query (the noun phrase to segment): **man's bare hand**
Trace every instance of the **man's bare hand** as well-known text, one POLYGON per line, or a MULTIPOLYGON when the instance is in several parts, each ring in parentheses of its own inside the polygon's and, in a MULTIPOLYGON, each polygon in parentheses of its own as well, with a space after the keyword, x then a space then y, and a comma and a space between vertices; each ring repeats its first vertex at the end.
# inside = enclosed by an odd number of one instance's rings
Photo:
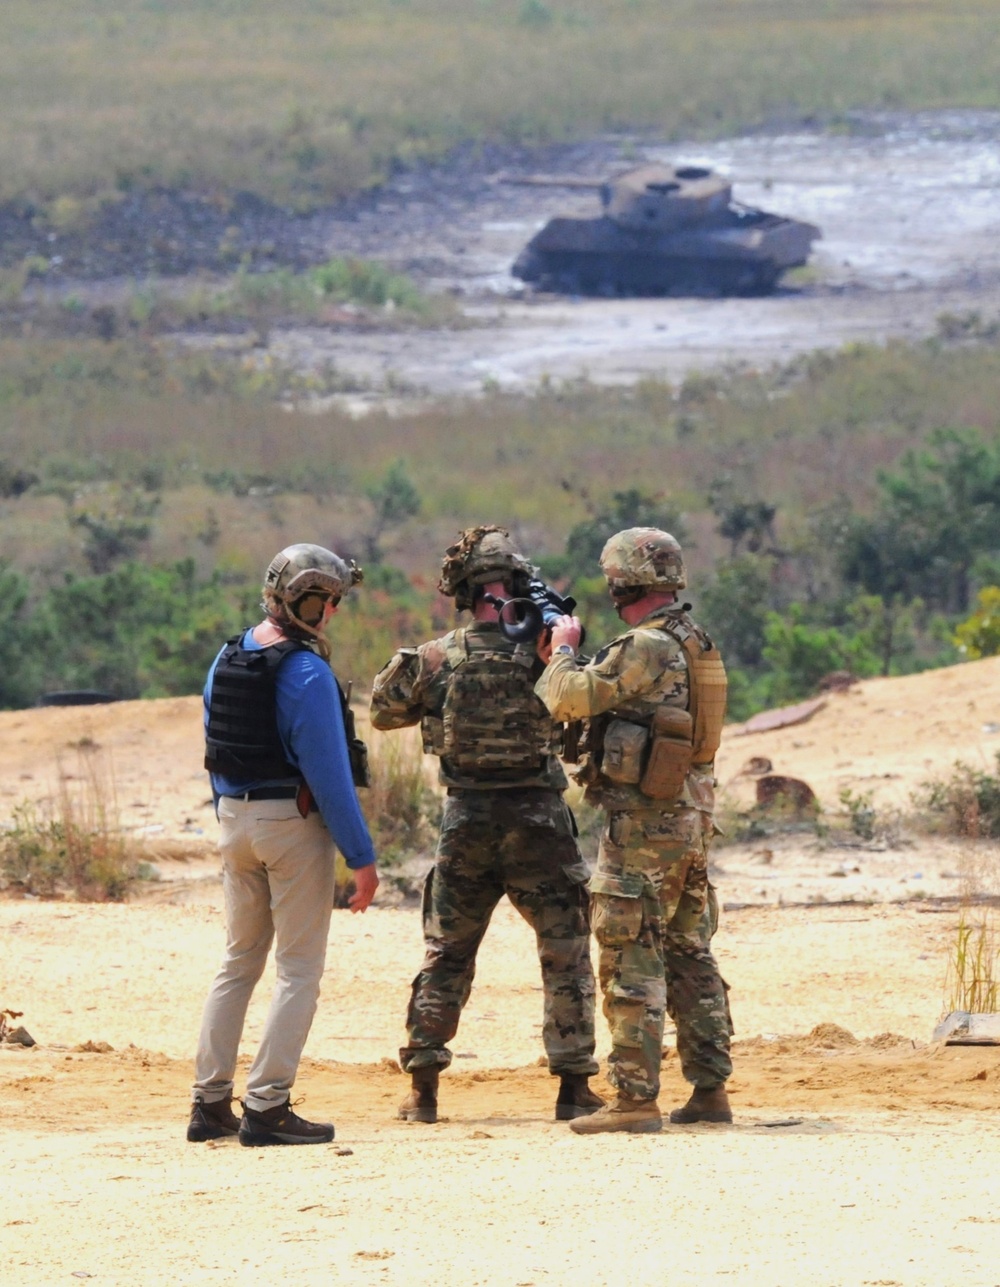
POLYGON ((375 863, 359 868, 353 869, 352 874, 355 886, 355 891, 348 900, 348 904, 352 913, 363 913, 371 903, 373 899, 379 884, 379 879, 375 863))
POLYGON ((562 644, 569 644, 574 650, 578 649, 582 632, 582 624, 577 617, 564 615, 557 618, 553 626, 551 636, 551 647, 553 651, 562 644))

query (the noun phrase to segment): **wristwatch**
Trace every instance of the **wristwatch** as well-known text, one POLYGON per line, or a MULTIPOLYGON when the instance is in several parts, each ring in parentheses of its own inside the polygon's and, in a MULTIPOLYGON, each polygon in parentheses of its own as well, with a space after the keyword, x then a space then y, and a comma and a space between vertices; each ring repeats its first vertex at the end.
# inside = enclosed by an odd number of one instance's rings
POLYGON ((553 649, 553 655, 563 655, 576 658, 576 649, 571 645, 567 643, 562 643, 553 649))

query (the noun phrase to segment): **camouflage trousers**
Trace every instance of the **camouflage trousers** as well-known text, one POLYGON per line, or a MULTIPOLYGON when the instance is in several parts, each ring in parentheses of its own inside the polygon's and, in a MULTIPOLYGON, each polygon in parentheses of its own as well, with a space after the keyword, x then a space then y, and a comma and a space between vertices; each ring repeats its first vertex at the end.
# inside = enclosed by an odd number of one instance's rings
POLYGON ((726 1081, 731 1074, 730 1045, 731 1027, 726 989, 709 945, 712 931, 707 872, 707 848, 713 826, 709 816, 693 809, 678 809, 674 814, 649 811, 610 814, 602 838, 597 868, 591 880, 592 924, 600 950, 599 974, 612 1041, 608 1078, 625 1097, 640 1100, 655 1099, 659 1092, 664 1016, 667 1010, 676 1022, 678 1052, 684 1077, 696 1087, 709 1088, 726 1081))
POLYGON ((552 1074, 595 1073, 595 983, 591 961, 588 916, 587 871, 577 846, 572 816, 559 792, 540 788, 480 791, 451 791, 446 801, 436 861, 424 886, 422 915, 426 955, 413 984, 407 1018, 408 1045, 399 1051, 404 1072, 432 1065, 447 1067, 453 1058, 446 1045, 455 1035, 474 980, 476 955, 496 905, 504 894, 535 931, 544 993, 543 1040, 552 1074))

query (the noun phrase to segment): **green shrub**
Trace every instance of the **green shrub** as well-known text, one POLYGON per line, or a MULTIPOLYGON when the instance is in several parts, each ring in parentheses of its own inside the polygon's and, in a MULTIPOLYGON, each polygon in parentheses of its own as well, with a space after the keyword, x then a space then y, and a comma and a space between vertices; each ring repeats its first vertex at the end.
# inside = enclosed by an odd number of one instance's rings
MULTIPOLYGON (((974 590, 999 583, 992 492, 1000 353, 995 345, 851 347, 764 373, 719 372, 676 389, 650 380, 635 389, 599 389, 579 381, 532 396, 496 396, 357 421, 333 407, 307 415, 288 411, 300 396, 261 348, 234 355, 175 355, 168 344, 140 341, 0 340, 0 446, 3 536, 10 563, 0 578, 17 629, 0 648, 0 703, 29 704, 43 687, 98 686, 128 696, 197 690, 214 648, 255 603, 257 577, 276 547, 303 534, 369 562, 370 579, 343 607, 331 636, 345 676, 363 687, 401 642, 417 642, 451 624, 451 613, 433 592, 442 549, 457 528, 489 519, 509 525, 532 558, 579 600, 593 649, 621 630, 596 563, 604 537, 621 526, 651 522, 684 532, 693 614, 716 636, 731 673, 731 718, 807 694, 828 670, 897 674, 959 660, 951 639, 959 623, 910 596, 914 586, 870 592, 843 574, 840 552, 853 524, 886 502, 876 471, 917 444, 931 462, 889 471, 934 492, 933 514, 942 517, 961 485, 980 489, 962 503, 977 527, 966 575, 974 590), (733 473, 735 460, 746 473, 745 496, 769 498, 744 513, 716 481, 733 473), (958 409, 978 422, 979 434, 933 435, 958 409), (670 460, 670 498, 649 490, 670 460), (698 432, 684 436, 678 418, 682 410, 700 417, 698 432), (766 531, 769 507, 776 508, 774 547, 766 531), (89 518, 67 531, 65 515, 89 518), (194 568, 178 579, 179 560, 194 568)), ((907 531, 920 533, 910 492, 907 531)))
POLYGON ((956 763, 950 779, 924 783, 916 795, 916 803, 942 819, 948 834, 971 838, 1000 838, 1000 753, 997 757, 998 772, 992 774, 963 763, 956 763))
POLYGON ((969 618, 957 626, 954 635, 954 641, 961 654, 971 660, 1000 654, 1000 586, 986 586, 977 595, 977 608, 969 618))
POLYGON ((876 829, 876 811, 873 804, 873 791, 855 793, 849 788, 843 788, 839 794, 839 800, 849 817, 851 831, 862 840, 874 840, 876 829))
POLYGON ((772 677, 769 694, 774 701, 794 700, 813 693, 821 679, 834 671, 847 670, 858 675, 869 675, 877 672, 877 661, 861 638, 846 638, 839 628, 812 625, 806 620, 804 610, 798 605, 793 605, 785 619, 775 613, 769 614, 765 631, 764 659, 768 664, 772 677))

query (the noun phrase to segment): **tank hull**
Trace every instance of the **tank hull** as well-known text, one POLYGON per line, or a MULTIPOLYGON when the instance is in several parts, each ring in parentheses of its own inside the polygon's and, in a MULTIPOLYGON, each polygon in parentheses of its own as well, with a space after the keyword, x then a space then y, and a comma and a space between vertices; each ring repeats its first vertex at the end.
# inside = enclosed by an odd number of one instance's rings
POLYGON ((813 225, 760 211, 730 206, 713 219, 673 232, 627 228, 611 217, 586 218, 560 217, 550 220, 523 250, 511 270, 513 276, 542 290, 598 295, 753 295, 771 292, 785 270, 806 263, 812 244, 821 234, 813 225))

